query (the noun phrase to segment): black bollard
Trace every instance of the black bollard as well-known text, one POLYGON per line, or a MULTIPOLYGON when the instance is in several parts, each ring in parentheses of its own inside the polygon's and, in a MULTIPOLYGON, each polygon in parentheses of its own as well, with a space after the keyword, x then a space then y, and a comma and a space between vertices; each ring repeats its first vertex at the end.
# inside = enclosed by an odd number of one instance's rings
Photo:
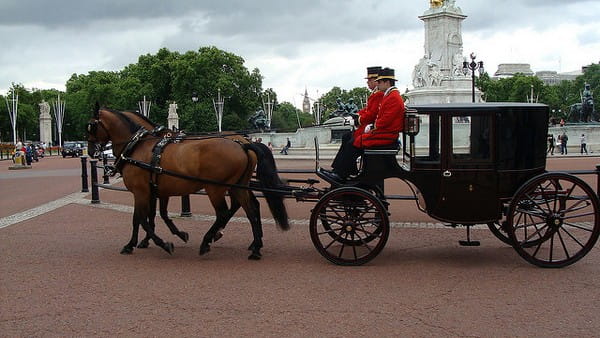
POLYGON ((87 170, 87 156, 81 156, 80 159, 81 159, 82 171, 81 175, 82 179, 82 188, 81 192, 89 192, 88 186, 88 182, 87 177, 88 179, 87 170))
POLYGON ((190 208, 190 199, 189 195, 186 195, 181 197, 181 212, 180 216, 183 217, 191 217, 192 215, 190 208))
POLYGON ((108 162, 106 154, 103 154, 103 184, 109 184, 109 177, 107 169, 107 166, 108 162))
POLYGON ((96 204, 100 203, 99 194, 98 182, 97 167, 97 161, 96 159, 92 159, 91 161, 90 159, 91 173, 92 194, 92 198, 91 202, 92 204, 96 204))

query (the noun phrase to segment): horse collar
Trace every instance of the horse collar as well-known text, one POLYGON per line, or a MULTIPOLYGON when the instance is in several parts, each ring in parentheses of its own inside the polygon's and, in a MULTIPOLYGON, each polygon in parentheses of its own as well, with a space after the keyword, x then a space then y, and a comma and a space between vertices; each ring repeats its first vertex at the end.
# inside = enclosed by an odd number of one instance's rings
POLYGON ((124 148, 121 154, 117 155, 114 165, 115 169, 114 173, 121 172, 122 168, 127 160, 127 158, 131 152, 138 143, 142 138, 150 133, 150 132, 143 127, 140 127, 137 132, 133 135, 124 148))

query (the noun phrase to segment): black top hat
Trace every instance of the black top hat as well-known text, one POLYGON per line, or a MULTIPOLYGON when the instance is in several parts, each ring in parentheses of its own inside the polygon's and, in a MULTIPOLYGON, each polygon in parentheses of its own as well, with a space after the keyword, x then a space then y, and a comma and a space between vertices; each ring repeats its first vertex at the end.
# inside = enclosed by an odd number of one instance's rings
POLYGON ((379 66, 374 66, 372 67, 367 67, 367 76, 365 79, 373 78, 377 78, 381 69, 381 67, 379 66))
POLYGON ((394 69, 392 69, 387 67, 380 70, 377 78, 376 81, 387 79, 394 80, 395 82, 395 74, 394 69))

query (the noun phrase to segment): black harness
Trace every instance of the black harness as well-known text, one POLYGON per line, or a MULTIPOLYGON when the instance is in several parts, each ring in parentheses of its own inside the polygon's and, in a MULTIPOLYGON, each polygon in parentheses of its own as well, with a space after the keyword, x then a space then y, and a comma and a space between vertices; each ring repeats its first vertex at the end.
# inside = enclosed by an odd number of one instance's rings
MULTIPOLYGON (((183 179, 204 183, 236 188, 247 189, 265 192, 270 192, 285 193, 286 191, 264 188, 260 188, 250 182, 250 186, 237 184, 230 184, 219 181, 190 176, 164 169, 160 165, 160 161, 165 148, 172 143, 177 143, 186 139, 185 134, 175 134, 167 133, 161 136, 160 133, 166 130, 162 125, 153 130, 149 131, 142 127, 135 133, 126 145, 124 149, 115 161, 113 168, 106 171, 111 176, 121 173, 125 164, 130 164, 151 172, 150 181, 149 181, 152 197, 155 198, 157 194, 158 181, 159 176, 163 174, 183 179), (159 138, 152 150, 152 157, 150 163, 137 160, 130 157, 132 152, 140 141, 148 141, 142 139, 148 135, 159 138)), ((243 143, 238 140, 230 140, 239 144, 246 153, 251 147, 251 145, 243 143)), ((200 139, 213 138, 217 136, 208 136, 200 139)))

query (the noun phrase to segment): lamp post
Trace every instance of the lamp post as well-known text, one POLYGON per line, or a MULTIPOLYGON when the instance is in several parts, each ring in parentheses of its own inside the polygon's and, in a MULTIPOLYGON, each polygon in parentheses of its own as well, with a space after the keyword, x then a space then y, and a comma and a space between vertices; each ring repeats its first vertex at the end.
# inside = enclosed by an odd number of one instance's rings
POLYGON ((266 102, 263 98, 262 104, 263 102, 263 108, 267 116, 267 129, 271 129, 272 114, 273 110, 274 103, 270 98, 270 93, 267 92, 267 98, 266 102))
POLYGON ((61 101, 60 96, 60 94, 59 94, 56 101, 53 104, 54 109, 55 113, 56 124, 58 132, 59 144, 59 146, 62 150, 62 134, 64 118, 65 105, 65 101, 61 101))
POLYGON ((483 61, 476 62, 475 60, 476 58, 476 54, 472 52, 470 55, 471 60, 470 64, 468 61, 464 61, 463 64, 463 73, 465 76, 468 75, 470 69, 472 76, 472 101, 474 104, 475 100, 475 71, 479 69, 479 75, 483 75, 484 71, 483 61))
POLYGON ((213 101, 213 106, 215 110, 216 118, 217 118, 218 132, 221 133, 222 131, 222 118, 223 114, 224 98, 221 94, 220 88, 219 87, 216 102, 214 98, 213 101))
POLYGON ((143 99, 143 101, 139 101, 138 104, 139 110, 141 114, 148 118, 149 116, 151 105, 152 104, 151 101, 146 101, 146 97, 144 94, 143 99))
POLYGON ((12 98, 10 99, 11 103, 9 104, 8 96, 5 98, 12 127, 13 133, 13 144, 17 144, 16 127, 18 111, 18 93, 17 93, 15 98, 15 95, 16 87, 15 89, 14 86, 11 94, 12 98))

